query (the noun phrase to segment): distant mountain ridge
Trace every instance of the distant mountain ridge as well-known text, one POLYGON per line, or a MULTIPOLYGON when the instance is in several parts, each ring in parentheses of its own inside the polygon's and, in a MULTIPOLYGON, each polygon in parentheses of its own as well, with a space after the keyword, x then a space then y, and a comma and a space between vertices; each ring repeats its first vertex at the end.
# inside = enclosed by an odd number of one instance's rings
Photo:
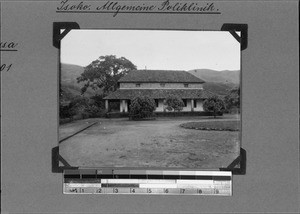
MULTIPOLYGON (((217 82, 228 83, 239 84, 240 80, 240 71, 238 70, 229 70, 219 71, 208 69, 196 69, 187 71, 189 73, 207 82, 217 82)), ((84 71, 84 67, 78 65, 63 63, 61 65, 61 81, 71 83, 76 82, 77 84, 77 79, 84 71)))
POLYGON ((210 91, 218 95, 224 96, 228 94, 232 89, 238 87, 240 84, 240 71, 238 70, 231 70, 217 71, 209 69, 196 69, 188 71, 188 72, 201 79, 205 81, 204 85, 203 83, 203 88, 206 90, 210 91))
POLYGON ((239 84, 240 82, 240 71, 238 70, 230 70, 218 71, 207 69, 196 69, 187 71, 188 72, 199 78, 204 80, 206 82, 215 82, 228 83, 239 84))

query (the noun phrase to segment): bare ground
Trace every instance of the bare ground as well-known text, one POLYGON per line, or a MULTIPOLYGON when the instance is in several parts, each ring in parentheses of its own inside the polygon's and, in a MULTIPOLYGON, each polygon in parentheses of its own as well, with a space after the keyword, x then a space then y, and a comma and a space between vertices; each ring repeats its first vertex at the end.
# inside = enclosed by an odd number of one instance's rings
MULTIPOLYGON (((223 167, 227 167, 235 158, 239 156, 240 143, 239 138, 239 132, 221 131, 206 131, 190 129, 186 129, 179 126, 181 123, 200 121, 211 121, 214 119, 194 118, 159 118, 153 121, 130 121, 127 119, 98 119, 99 123, 67 140, 59 144, 60 154, 71 166, 100 167, 141 167, 166 168, 164 167, 176 168, 213 169, 223 167)), ((76 124, 71 124, 60 126, 60 132, 63 136, 70 132, 72 128, 80 126, 79 122, 76 124)), ((216 119, 219 120, 235 120, 235 118, 216 119)), ((81 121, 82 124, 92 121, 81 121)))

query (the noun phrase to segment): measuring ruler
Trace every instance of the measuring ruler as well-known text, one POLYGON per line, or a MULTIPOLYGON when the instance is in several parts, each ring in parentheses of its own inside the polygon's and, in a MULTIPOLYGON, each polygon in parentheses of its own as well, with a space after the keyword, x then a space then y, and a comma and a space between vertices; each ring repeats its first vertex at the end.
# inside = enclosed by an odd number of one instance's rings
POLYGON ((230 196, 232 195, 232 173, 228 171, 166 171, 144 170, 106 170, 84 169, 77 170, 67 170, 64 172, 63 193, 66 194, 149 194, 182 195, 207 195, 230 196))

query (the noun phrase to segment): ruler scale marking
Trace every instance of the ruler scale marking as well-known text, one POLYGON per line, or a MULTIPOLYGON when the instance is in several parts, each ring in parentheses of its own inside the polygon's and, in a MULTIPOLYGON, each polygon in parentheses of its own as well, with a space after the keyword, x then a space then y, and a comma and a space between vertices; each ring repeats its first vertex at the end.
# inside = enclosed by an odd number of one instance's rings
POLYGON ((63 193, 66 194, 143 194, 186 195, 207 195, 232 196, 232 176, 231 172, 219 171, 169 171, 147 170, 115 170, 105 169, 101 170, 89 169, 80 169, 78 170, 65 170, 64 175, 63 193))

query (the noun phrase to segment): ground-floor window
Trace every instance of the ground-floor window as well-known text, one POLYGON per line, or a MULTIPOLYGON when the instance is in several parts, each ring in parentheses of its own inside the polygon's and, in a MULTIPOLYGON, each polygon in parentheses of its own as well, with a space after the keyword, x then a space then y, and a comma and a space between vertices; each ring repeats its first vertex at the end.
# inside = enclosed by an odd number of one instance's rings
POLYGON ((187 99, 183 99, 184 107, 187 107, 187 99))
POLYGON ((156 107, 159 107, 159 101, 160 100, 156 99, 155 100, 156 107))
POLYGON ((194 100, 194 108, 197 108, 197 100, 194 100))

